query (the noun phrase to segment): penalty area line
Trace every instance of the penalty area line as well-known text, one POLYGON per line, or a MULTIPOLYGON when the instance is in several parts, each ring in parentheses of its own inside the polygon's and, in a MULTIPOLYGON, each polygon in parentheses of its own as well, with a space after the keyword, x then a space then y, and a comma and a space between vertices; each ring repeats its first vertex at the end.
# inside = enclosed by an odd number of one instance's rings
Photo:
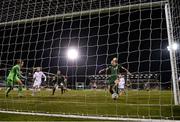
POLYGON ((57 114, 41 113, 36 113, 24 112, 12 111, 8 111, 0 110, 0 113, 16 114, 23 115, 28 115, 41 116, 56 117, 70 118, 79 119, 85 119, 100 120, 110 120, 114 121, 112 120, 117 121, 135 121, 148 122, 152 122, 150 121, 157 122, 171 122, 171 121, 173 122, 174 120, 157 119, 147 119, 133 118, 129 118, 113 117, 97 116, 80 115, 61 114, 57 114))

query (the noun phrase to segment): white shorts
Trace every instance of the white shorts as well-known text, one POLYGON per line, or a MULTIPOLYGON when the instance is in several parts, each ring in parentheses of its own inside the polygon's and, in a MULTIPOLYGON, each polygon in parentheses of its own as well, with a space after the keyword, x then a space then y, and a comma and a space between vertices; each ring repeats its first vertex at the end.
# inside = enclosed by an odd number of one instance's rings
POLYGON ((41 82, 37 81, 35 81, 33 85, 33 87, 35 87, 39 88, 41 84, 41 82))
POLYGON ((120 89, 124 89, 125 87, 125 79, 124 78, 120 78, 119 80, 118 87, 120 89))
POLYGON ((121 92, 126 90, 123 88, 118 88, 118 93, 120 93, 121 92))

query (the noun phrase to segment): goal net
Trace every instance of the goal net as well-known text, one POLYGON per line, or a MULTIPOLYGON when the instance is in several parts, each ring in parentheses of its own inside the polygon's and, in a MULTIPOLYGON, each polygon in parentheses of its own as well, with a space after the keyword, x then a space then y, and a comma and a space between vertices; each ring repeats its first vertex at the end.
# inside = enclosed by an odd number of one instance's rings
MULTIPOLYGON (((153 119, 179 119, 180 115, 178 111, 180 110, 179 106, 175 106, 174 102, 171 66, 169 52, 167 48, 168 44, 168 38, 165 11, 165 7, 166 1, 158 0, 113 0, 109 1, 103 0, 71 0, 59 1, 53 0, 31 1, 18 1, 14 0, 10 1, 2 0, 0 3, 0 60, 0 108, 1 112, 11 113, 31 114, 66 117, 99 119, 120 120, 124 118, 153 119), (14 81, 13 89, 7 97, 5 93, 8 87, 6 84, 8 75, 18 59, 22 59, 25 65, 21 68, 21 72, 25 79, 21 78, 23 84, 23 97, 18 97, 18 84, 14 81), (33 87, 36 78, 32 76, 38 71, 39 66, 46 78, 42 77, 42 82, 38 89, 33 87), (117 86, 113 87, 117 93, 114 101, 114 97, 109 91, 109 82, 114 78, 113 74, 117 79, 117 86), (112 65, 114 57, 121 67, 116 70, 112 65), (124 88, 118 88, 121 77, 124 81, 124 88), (57 75, 60 70, 61 78, 57 75), (114 74, 113 71, 119 71, 114 74)), ((172 15, 173 35, 176 42, 179 42, 179 0, 169 0, 172 15)), ((176 60, 178 68, 174 70, 179 72, 179 55, 177 50, 177 58, 176 60)))

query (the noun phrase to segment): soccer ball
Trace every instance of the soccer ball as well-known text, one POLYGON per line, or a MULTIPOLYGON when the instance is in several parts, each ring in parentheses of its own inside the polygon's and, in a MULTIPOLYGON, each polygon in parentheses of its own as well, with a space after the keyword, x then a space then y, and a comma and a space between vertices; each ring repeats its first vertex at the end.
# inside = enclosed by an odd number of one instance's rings
POLYGON ((118 94, 117 93, 113 93, 112 95, 112 99, 116 100, 118 98, 118 94))

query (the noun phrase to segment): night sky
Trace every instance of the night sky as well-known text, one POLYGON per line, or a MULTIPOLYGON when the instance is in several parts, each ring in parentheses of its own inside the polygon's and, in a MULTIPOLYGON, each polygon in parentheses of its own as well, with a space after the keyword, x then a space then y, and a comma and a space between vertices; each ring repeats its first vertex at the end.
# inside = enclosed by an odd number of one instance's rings
POLYGON ((99 70, 106 67, 110 62, 113 57, 118 57, 119 61, 123 66, 128 68, 130 72, 135 73, 141 72, 146 73, 159 73, 161 82, 166 82, 170 80, 170 69, 169 54, 166 48, 168 44, 167 39, 167 34, 164 8, 157 8, 149 9, 137 10, 118 12, 101 13, 96 15, 89 15, 70 18, 65 18, 43 21, 26 23, 3 26, 0 27, 0 46, 1 68, 8 68, 12 66, 15 60, 21 58, 26 62, 24 67, 29 68, 39 66, 43 67, 43 71, 54 73, 59 69, 71 79, 72 72, 75 72, 75 81, 83 81, 87 82, 88 80, 87 76, 97 74, 99 70), (66 55, 67 48, 72 46, 79 48, 80 55, 79 59, 73 63, 73 62, 67 60, 66 55))

